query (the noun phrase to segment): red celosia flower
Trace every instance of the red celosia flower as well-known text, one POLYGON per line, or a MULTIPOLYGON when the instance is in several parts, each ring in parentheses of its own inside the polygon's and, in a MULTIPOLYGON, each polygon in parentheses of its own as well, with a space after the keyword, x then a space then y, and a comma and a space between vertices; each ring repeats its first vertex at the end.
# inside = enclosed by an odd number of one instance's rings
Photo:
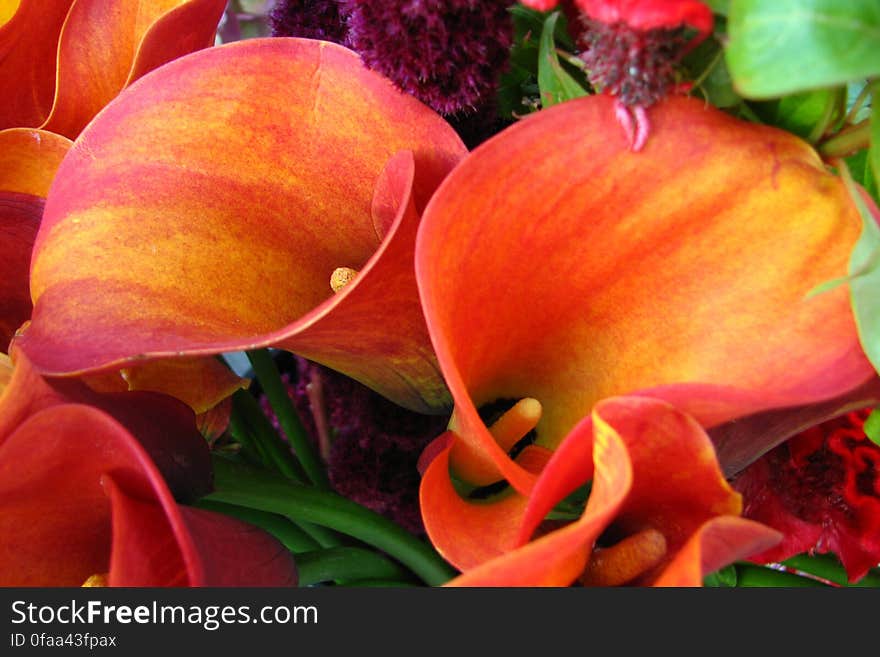
MULTIPOLYGON (((588 79, 598 90, 611 94, 619 100, 618 119, 630 135, 633 150, 640 150, 647 138, 648 122, 644 109, 664 97, 674 85, 675 67, 682 57, 711 33, 713 25, 712 11, 699 0, 574 0, 574 5, 582 12, 584 25, 579 37, 582 50, 580 57, 585 63, 588 79)), ((523 0, 523 4, 543 11, 558 5, 558 0, 523 0)))
POLYGON ((757 562, 779 561, 804 552, 833 553, 839 556, 852 582, 880 563, 880 448, 866 437, 863 426, 868 410, 850 413, 807 430, 768 453, 738 477, 734 486, 744 495, 744 515, 760 521, 784 532, 785 538, 779 545, 754 557, 757 562))

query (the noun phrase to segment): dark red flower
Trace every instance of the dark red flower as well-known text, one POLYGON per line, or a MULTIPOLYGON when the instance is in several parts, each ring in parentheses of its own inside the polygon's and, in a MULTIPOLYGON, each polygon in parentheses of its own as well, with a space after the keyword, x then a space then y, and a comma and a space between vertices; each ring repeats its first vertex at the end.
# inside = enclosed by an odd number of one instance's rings
POLYGON ((512 38, 512 24, 508 9, 509 2, 502 0, 483 1, 478 0, 407 0, 376 2, 364 0, 345 0, 349 13, 349 45, 360 54, 367 66, 385 75, 403 90, 411 94, 440 113, 447 114, 473 110, 494 93, 498 77, 507 61, 512 38))
POLYGON ((348 30, 344 0, 280 0, 268 15, 272 36, 309 38, 330 41, 346 46, 348 30))
MULTIPOLYGON (((448 422, 448 416, 419 414, 403 409, 351 378, 296 356, 296 384, 288 383, 288 393, 295 405, 304 427, 325 458, 332 487, 336 492, 390 519, 416 535, 424 532, 418 501, 420 478, 417 467, 418 457, 429 442, 444 431, 448 422)), ((266 399, 262 397, 261 405, 279 432, 280 428, 266 399)))
POLYGON ((743 472, 736 480, 735 487, 744 497, 744 515, 782 531, 786 537, 777 547, 754 556, 753 560, 760 562, 780 561, 804 552, 837 554, 844 566, 851 581, 857 581, 880 562, 880 448, 866 437, 863 426, 868 413, 868 409, 847 414, 804 431, 770 452, 743 472))

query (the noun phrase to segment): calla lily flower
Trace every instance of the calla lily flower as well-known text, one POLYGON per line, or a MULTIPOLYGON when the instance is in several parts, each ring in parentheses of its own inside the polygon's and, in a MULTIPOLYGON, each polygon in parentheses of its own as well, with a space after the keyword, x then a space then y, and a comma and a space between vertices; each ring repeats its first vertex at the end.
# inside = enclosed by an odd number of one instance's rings
MULTIPOLYGON (((79 132, 118 92, 152 69, 182 55, 211 45, 226 0, 139 0, 114 4, 99 0, 22 0, 12 3, 0 19, 0 94, 5 99, 0 111, 0 229, 5 237, 0 244, 0 349, 5 349, 15 332, 30 316, 32 307, 28 286, 30 257, 49 187, 64 155, 79 132)), ((230 377, 228 370, 209 360, 192 359, 183 363, 139 366, 137 377, 125 377, 132 389, 151 389, 178 395, 200 413, 215 408, 221 399, 247 382, 230 377), (195 380, 211 383, 209 389, 184 385, 195 380), (175 367, 175 377, 168 376, 168 367, 175 367)), ((217 411, 212 411, 211 431, 224 424, 217 411)))
MULTIPOLYGON (((582 462, 564 464, 567 471, 573 466, 585 473, 593 472, 591 490, 581 517, 560 527, 543 527, 540 536, 527 543, 528 535, 519 536, 515 547, 467 570, 466 553, 457 544, 451 557, 467 571, 448 584, 452 586, 567 586, 577 581, 585 585, 631 585, 700 586, 706 574, 777 543, 782 535, 753 521, 740 518, 741 498, 726 482, 718 466, 711 442, 696 421, 664 402, 651 398, 626 397, 604 400, 569 433, 557 454, 577 452, 582 462), (582 444, 574 451, 567 446, 572 443, 582 444), (581 448, 592 444, 592 454, 581 448)), ((425 497, 445 489, 446 502, 466 518, 480 513, 479 504, 465 502, 447 485, 448 448, 443 457, 433 460, 425 475, 425 497)), ((554 457, 539 476, 532 502, 556 487, 541 485, 556 478, 559 459, 554 457)), ((432 539, 446 528, 432 522, 427 527, 432 539)), ((557 495, 538 503, 551 507, 562 500, 557 495)))
POLYGON ((138 0, 115 4, 102 0, 13 0, 11 9, 0 15, 0 95, 4 100, 0 113, 0 129, 15 127, 40 128, 72 138, 121 90, 149 71, 178 57, 213 44, 217 26, 226 4, 226 0, 138 0))
POLYGON ((424 326, 412 263, 418 214, 438 184, 466 152, 458 136, 438 115, 366 68, 352 51, 326 42, 279 38, 249 40, 205 50, 169 63, 123 93, 82 133, 61 165, 50 192, 34 251, 30 282, 34 308, 31 322, 16 342, 43 374, 80 375, 155 358, 203 355, 268 346, 284 348, 348 374, 400 404, 419 411, 437 411, 450 403, 424 326), (340 271, 358 274, 334 295, 329 284, 340 271))
MULTIPOLYGON (((0 243, 0 345, 8 344, 18 328, 30 318, 32 307, 29 291, 29 270, 33 246, 39 227, 46 197, 59 165, 73 143, 67 138, 48 131, 25 128, 14 128, 0 131, 0 230, 4 236, 0 243)), ((226 367, 212 358, 166 360, 136 365, 88 380, 94 388, 104 391, 149 390, 170 394, 189 404, 197 414, 207 413, 238 388, 246 386, 249 382, 236 376, 226 367)))
MULTIPOLYGON (((604 398, 634 394, 665 400, 709 428, 763 411, 835 399, 876 377, 861 348, 845 288, 807 298, 817 284, 845 275, 849 253, 858 236, 861 221, 842 183, 827 171, 809 145, 783 132, 737 120, 690 98, 669 98, 650 110, 656 132, 642 153, 633 153, 615 127, 614 100, 600 95, 565 103, 528 117, 475 150, 443 183, 425 212, 418 236, 416 271, 430 333, 455 402, 450 463, 456 477, 478 487, 503 478, 524 497, 534 490, 536 475, 510 458, 508 450, 534 429, 536 446, 555 451, 566 445, 568 474, 543 480, 556 491, 540 498, 558 499, 589 478, 589 441, 565 442, 568 432, 604 398), (479 414, 481 408, 519 402, 489 429, 479 414)), ((500 510, 494 523, 511 525, 493 537, 532 531, 550 509, 537 498, 524 508, 500 510)), ((464 519, 446 532, 462 545, 470 529, 464 519)), ((752 455, 737 453, 745 461, 756 458, 769 447, 751 443, 752 455)), ((422 488, 438 485, 433 477, 422 488)))
POLYGON ((291 555, 275 539, 256 528, 228 517, 178 504, 210 491, 210 462, 206 442, 196 430, 192 410, 170 397, 149 393, 97 394, 78 380, 43 380, 30 366, 25 357, 17 353, 15 370, 0 400, 0 583, 13 586, 80 585, 97 581, 116 586, 286 585, 297 582, 291 555))

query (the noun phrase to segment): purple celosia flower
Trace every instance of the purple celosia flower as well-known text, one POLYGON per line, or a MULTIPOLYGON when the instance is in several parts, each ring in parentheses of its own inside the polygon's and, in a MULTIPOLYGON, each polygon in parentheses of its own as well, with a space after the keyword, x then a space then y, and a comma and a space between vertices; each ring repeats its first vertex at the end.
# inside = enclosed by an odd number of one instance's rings
MULTIPOLYGON (((327 464, 331 484, 338 493, 393 520, 412 533, 424 533, 418 501, 420 477, 417 468, 418 458, 426 445, 445 430, 448 422, 448 416, 427 416, 411 412, 392 403, 350 378, 301 358, 296 357, 296 384, 288 383, 288 390, 305 428, 318 446, 327 464)), ((260 402, 275 426, 281 431, 264 397, 260 402)))
POLYGON ((507 0, 388 0, 381 2, 365 0, 345 0, 348 9, 349 45, 359 53, 369 67, 382 73, 400 87, 440 113, 451 114, 474 108, 495 92, 498 77, 507 62, 512 38, 512 24, 507 0))
POLYGON ((295 37, 324 40, 346 45, 348 30, 345 12, 345 0, 279 0, 268 16, 272 36, 295 37))

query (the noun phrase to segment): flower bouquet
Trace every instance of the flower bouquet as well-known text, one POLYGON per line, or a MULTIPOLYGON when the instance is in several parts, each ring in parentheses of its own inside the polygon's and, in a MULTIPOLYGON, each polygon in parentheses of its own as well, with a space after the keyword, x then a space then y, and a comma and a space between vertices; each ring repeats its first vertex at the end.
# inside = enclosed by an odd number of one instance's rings
POLYGON ((0 584, 7 586, 677 586, 880 586, 880 248, 880 123, 871 117, 880 89, 880 9, 875 0, 520 0, 383 0, 13 0, 0 6, 0 342, 0 584))

